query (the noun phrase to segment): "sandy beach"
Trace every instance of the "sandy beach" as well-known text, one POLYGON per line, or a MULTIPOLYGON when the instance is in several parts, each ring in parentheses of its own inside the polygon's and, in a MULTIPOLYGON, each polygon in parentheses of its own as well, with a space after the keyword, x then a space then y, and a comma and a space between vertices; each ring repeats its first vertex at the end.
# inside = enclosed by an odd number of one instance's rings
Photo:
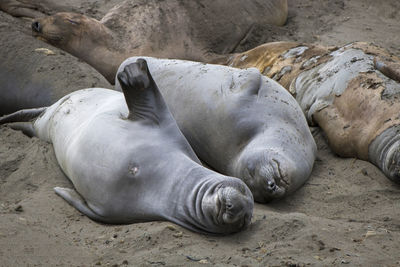
MULTIPOLYGON (((387 179, 379 169, 368 162, 352 158, 340 158, 332 153, 319 127, 311 128, 318 146, 318 156, 311 176, 304 186, 292 196, 267 205, 255 204, 254 214, 249 228, 237 234, 226 236, 210 236, 194 233, 169 222, 155 222, 124 225, 107 225, 96 223, 80 213, 53 192, 54 186, 73 187, 58 166, 51 144, 35 138, 30 138, 5 126, 0 126, 0 266, 400 266, 400 187, 387 179)), ((283 41, 311 42, 339 46, 354 41, 373 42, 400 57, 400 2, 392 0, 373 1, 369 0, 289 0, 289 19, 284 27, 270 26, 255 29, 250 37, 237 48, 237 53, 266 42, 283 41)), ((100 19, 118 0, 85 1, 74 0, 78 11, 100 19)), ((20 35, 30 36, 30 21, 16 18, 0 12, 0 31, 7 32, 11 24, 20 35)), ((36 46, 47 47, 66 60, 76 60, 61 51, 27 36, 36 46)), ((3 33, 0 45, 2 49, 10 49, 10 39, 3 33)), ((108 86, 105 81, 95 80, 95 86, 108 86)), ((54 75, 67 75, 61 70, 57 70, 54 75)), ((96 79, 85 75, 85 79, 96 79)))

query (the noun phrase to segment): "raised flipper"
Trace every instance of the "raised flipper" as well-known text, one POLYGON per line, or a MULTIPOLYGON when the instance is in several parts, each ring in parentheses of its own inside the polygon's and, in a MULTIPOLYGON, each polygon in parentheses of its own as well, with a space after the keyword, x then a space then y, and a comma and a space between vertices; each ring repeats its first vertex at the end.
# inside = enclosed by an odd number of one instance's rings
POLYGON ((161 122, 169 112, 160 92, 149 71, 147 66, 147 62, 143 59, 138 59, 136 62, 125 66, 124 70, 118 73, 117 77, 123 91, 129 111, 128 119, 133 120, 149 120, 159 125, 161 122))
POLYGON ((36 133, 33 127, 33 123, 30 121, 41 115, 46 109, 46 107, 41 107, 43 108, 26 109, 15 112, 11 114, 6 115, 0 118, 0 125, 8 123, 13 123, 9 125, 12 129, 19 130, 21 131, 28 136, 33 137, 31 136, 36 136, 36 133))
POLYGON ((55 187, 54 190, 55 192, 72 206, 76 208, 79 211, 87 216, 91 219, 100 222, 107 223, 111 223, 108 219, 97 214, 89 207, 84 199, 73 189, 57 187, 55 187))

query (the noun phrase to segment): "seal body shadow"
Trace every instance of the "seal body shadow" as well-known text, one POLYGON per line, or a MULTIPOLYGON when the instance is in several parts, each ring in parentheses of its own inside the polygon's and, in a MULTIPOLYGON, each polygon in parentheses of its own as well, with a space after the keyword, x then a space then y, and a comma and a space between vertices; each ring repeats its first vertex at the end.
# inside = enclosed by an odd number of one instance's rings
MULTIPOLYGON (((45 109, 33 122, 34 134, 40 138, 52 142, 59 166, 72 182, 75 190, 56 187, 55 191, 69 203, 92 219, 106 223, 128 223, 155 220, 169 220, 197 232, 223 234, 239 231, 250 223, 253 206, 253 199, 250 191, 244 183, 236 178, 221 175, 203 167, 177 126, 148 70, 146 62, 142 59, 128 66, 117 77, 124 93, 106 89, 94 88, 77 91, 66 96, 53 105, 45 109)), ((17 121, 19 113, 4 117, 4 122, 17 121)), ((25 115, 21 119, 30 117, 25 115)))

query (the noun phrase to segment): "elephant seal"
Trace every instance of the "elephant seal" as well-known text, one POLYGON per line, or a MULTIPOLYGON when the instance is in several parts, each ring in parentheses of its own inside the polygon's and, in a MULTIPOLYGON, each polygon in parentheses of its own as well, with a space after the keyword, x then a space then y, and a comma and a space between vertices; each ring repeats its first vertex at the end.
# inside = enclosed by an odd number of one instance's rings
MULTIPOLYGON (((256 69, 241 70, 224 66, 179 60, 158 59, 145 57, 155 81, 159 86, 171 111, 181 130, 200 159, 217 171, 226 175, 237 177, 243 180, 251 190, 255 201, 263 203, 289 195, 301 186, 310 177, 316 154, 316 146, 304 116, 300 108, 293 97, 279 84, 264 76, 256 69)), ((137 60, 134 56, 123 62, 119 68, 119 73, 128 65, 137 60)), ((116 80, 116 90, 121 89, 120 84, 116 80)))
POLYGON ((114 83, 115 74, 122 61, 131 56, 150 56, 168 58, 175 58, 202 61, 209 61, 218 58, 218 54, 225 54, 234 52, 237 46, 249 36, 255 27, 267 24, 283 25, 287 18, 287 0, 250 0, 246 1, 236 0, 183 1, 175 0, 166 1, 150 0, 139 0, 137 1, 126 1, 114 7, 99 21, 76 13, 61 13, 35 20, 32 25, 33 35, 85 61, 98 70, 110 83, 114 83))
POLYGON ((25 33, 21 24, 18 20, 0 11, 0 34, 5 41, 2 44, 2 49, 0 49, 0 116, 14 112, 21 109, 32 108, 51 105, 64 96, 75 90, 91 87, 99 87, 112 88, 105 78, 89 65, 57 48, 42 42, 25 33))
POLYGON ((176 124, 147 68, 146 61, 140 59, 135 63, 125 66, 117 77, 124 94, 107 89, 95 88, 76 91, 62 98, 58 102, 47 108, 25 110, 3 117, 0 123, 25 121, 40 114, 32 123, 21 122, 13 125, 52 143, 59 165, 74 185, 76 190, 56 187, 55 191, 69 203, 93 220, 108 223, 126 223, 155 220, 169 220, 194 231, 205 233, 226 234, 239 231, 250 223, 253 207, 253 198, 250 191, 244 183, 237 178, 225 176, 203 167, 176 124))
POLYGON ((325 47, 317 45, 281 42, 262 45, 246 52, 228 56, 218 63, 241 68, 256 67, 265 75, 278 81, 290 91, 299 103, 310 124, 317 124, 323 129, 333 151, 343 157, 354 157, 371 162, 380 168, 388 178, 395 182, 400 184, 400 145, 398 134, 400 126, 400 119, 398 115, 400 108, 400 58, 390 54, 383 49, 367 43, 358 42, 349 44, 342 47, 325 47))

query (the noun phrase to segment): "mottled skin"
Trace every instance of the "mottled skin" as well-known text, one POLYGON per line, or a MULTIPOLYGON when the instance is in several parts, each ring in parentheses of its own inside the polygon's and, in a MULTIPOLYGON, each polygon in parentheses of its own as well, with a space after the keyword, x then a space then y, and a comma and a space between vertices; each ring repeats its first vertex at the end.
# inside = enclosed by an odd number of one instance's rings
POLYGON ((197 232, 219 234, 226 234, 239 231, 250 223, 253 207, 253 198, 250 191, 244 183, 236 178, 225 176, 203 167, 176 124, 149 72, 145 60, 140 60, 125 67, 118 77, 123 93, 101 88, 94 88, 76 91, 62 98, 55 104, 47 108, 21 111, 1 118, 0 123, 27 121, 31 118, 38 117, 32 122, 21 122, 11 125, 52 143, 60 167, 72 182, 76 190, 55 187, 55 192, 80 211, 96 221, 108 223, 127 223, 156 220, 169 220, 197 232))
MULTIPOLYGON (((279 84, 263 76, 255 69, 241 70, 224 66, 177 60, 170 60, 151 58, 146 58, 149 68, 181 130, 198 156, 211 167, 221 173, 242 179, 252 191, 255 201, 263 203, 289 195, 297 189, 309 178, 313 165, 316 153, 316 146, 303 114, 295 99, 279 84)), ((137 58, 129 58, 119 67, 121 71, 137 58)), ((117 81, 116 90, 120 88, 117 81)))
POLYGON ((219 59, 218 63, 241 68, 256 67, 265 75, 276 80, 288 89, 297 100, 310 123, 319 125, 325 133, 331 148, 339 155, 345 157, 355 157, 372 162, 380 168, 388 178, 400 184, 400 147, 398 131, 400 120, 398 114, 400 107, 399 95, 400 91, 400 58, 390 54, 383 49, 367 43, 353 43, 340 48, 336 47, 325 47, 318 45, 287 42, 267 43, 246 52, 227 56, 223 59, 219 59))

